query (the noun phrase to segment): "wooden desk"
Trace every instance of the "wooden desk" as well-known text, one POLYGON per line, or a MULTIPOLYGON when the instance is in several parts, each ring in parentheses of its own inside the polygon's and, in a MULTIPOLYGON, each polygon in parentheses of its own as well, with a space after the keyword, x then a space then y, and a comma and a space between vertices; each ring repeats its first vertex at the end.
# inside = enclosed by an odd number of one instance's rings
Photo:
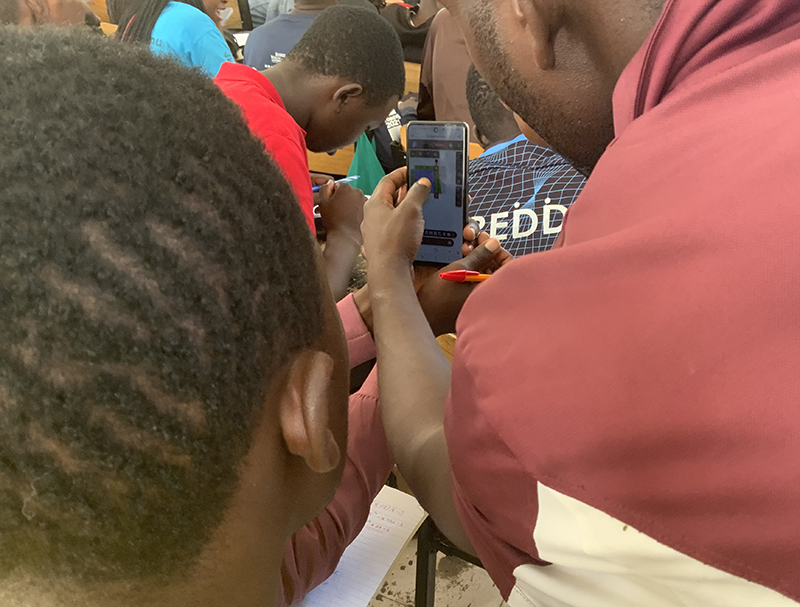
POLYGON ((118 26, 114 24, 105 22, 101 22, 100 25, 101 29, 106 36, 110 38, 114 37, 117 31, 118 26))
POLYGON ((330 155, 323 153, 308 152, 309 169, 311 172, 322 173, 334 176, 342 176, 347 175, 354 156, 355 146, 353 145, 338 150, 334 155, 330 155))
POLYGON ((227 0, 226 4, 226 8, 233 8, 233 12, 224 25, 225 28, 231 30, 239 30, 243 29, 243 21, 239 4, 237 0, 227 0))
POLYGON ((484 148, 479 144, 474 142, 469 142, 469 160, 473 160, 478 157, 484 152, 484 148))
POLYGON ((454 355, 456 340, 456 335, 452 333, 444 334, 436 338, 439 345, 449 362, 452 364, 454 355))
MULTIPOLYGON (((101 22, 109 23, 110 21, 109 16, 107 11, 106 0, 88 0, 87 3, 89 7, 95 15, 99 18, 101 22)), ((105 28, 103 31, 105 32, 105 28)))
POLYGON ((404 62, 406 78, 405 89, 406 94, 419 92, 420 72, 421 67, 420 64, 408 62, 404 62))

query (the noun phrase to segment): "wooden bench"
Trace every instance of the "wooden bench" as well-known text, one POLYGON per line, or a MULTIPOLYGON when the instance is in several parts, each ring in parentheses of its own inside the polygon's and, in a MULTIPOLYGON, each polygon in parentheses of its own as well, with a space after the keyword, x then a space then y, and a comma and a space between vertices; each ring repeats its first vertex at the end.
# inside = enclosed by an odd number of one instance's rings
POLYGON ((321 153, 308 152, 309 171, 317 173, 321 173, 333 176, 343 176, 347 174, 354 156, 356 146, 352 145, 345 148, 340 149, 333 155, 321 153))

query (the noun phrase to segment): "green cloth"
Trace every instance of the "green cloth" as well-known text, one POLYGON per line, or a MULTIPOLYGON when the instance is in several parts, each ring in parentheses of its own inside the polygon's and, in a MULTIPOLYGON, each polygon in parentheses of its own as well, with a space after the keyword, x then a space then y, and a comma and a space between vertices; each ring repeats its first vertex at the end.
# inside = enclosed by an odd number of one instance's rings
POLYGON ((351 183, 352 186, 359 189, 367 195, 372 193, 381 179, 386 175, 376 155, 376 146, 375 142, 369 139, 366 133, 360 136, 356 143, 355 154, 348 172, 348 177, 356 175, 360 177, 351 183))

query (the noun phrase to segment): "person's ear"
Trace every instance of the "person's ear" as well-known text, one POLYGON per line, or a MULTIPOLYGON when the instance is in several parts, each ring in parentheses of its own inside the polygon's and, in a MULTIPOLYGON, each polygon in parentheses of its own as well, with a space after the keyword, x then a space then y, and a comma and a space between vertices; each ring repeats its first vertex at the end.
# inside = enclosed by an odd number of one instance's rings
POLYGON ((527 31, 527 38, 532 41, 533 58, 538 68, 543 71, 553 69, 555 65, 554 48, 554 18, 557 10, 553 2, 545 0, 511 0, 513 16, 520 26, 527 31))
POLYGON ((305 460, 307 466, 314 472, 323 474, 331 471, 340 463, 341 452, 329 424, 329 411, 331 387, 333 379, 334 359, 324 351, 306 350, 296 356, 290 367, 285 388, 280 403, 280 417, 281 431, 287 448, 290 453, 305 460))
POLYGON ((46 21, 50 13, 48 0, 25 0, 24 4, 30 12, 31 18, 31 24, 37 24, 46 21))
POLYGON ((336 113, 340 112, 347 103, 354 98, 355 98, 363 94, 363 90, 362 86, 356 83, 349 83, 338 88, 335 92, 333 98, 336 105, 336 113))

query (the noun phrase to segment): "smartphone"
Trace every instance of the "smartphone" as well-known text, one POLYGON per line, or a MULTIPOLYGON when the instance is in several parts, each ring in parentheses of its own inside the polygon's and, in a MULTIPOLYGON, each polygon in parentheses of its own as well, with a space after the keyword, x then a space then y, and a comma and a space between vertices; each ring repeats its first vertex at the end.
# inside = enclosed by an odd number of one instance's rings
POLYGON ((469 128, 465 122, 447 122, 411 121, 407 128, 408 187, 421 178, 427 178, 431 184, 431 192, 423 210, 425 225, 423 239, 416 258, 419 262, 442 265, 451 263, 461 258, 462 232, 467 220, 467 198, 468 192, 467 175, 469 128))

